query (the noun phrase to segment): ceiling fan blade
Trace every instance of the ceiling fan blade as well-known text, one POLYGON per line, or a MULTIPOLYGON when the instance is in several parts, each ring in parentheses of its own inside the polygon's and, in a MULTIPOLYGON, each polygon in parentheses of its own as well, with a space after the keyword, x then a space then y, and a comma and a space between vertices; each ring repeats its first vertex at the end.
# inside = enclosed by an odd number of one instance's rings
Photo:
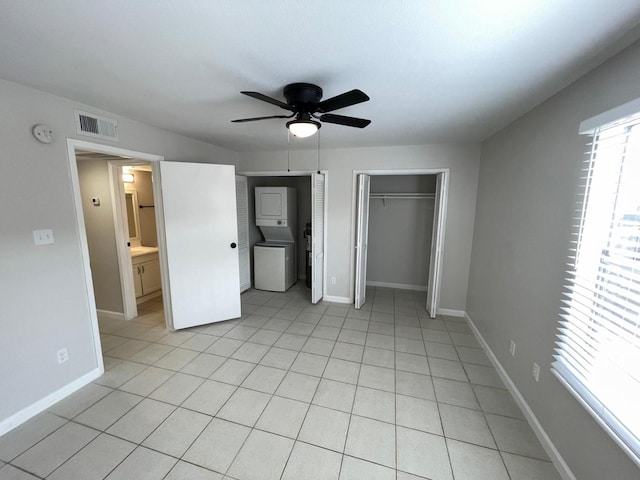
POLYGON ((240 119, 233 120, 230 122, 234 123, 238 123, 255 121, 269 119, 281 119, 292 118, 295 114, 293 115, 281 115, 269 116, 259 117, 240 119))
POLYGON ((371 120, 340 115, 332 114, 325 114, 320 117, 320 120, 323 122, 330 123, 359 128, 363 128, 370 124, 371 120))
POLYGON ((242 94, 246 95, 251 97, 271 104, 290 111, 293 111, 293 107, 281 101, 267 96, 258 92, 245 91, 241 91, 242 94))
POLYGON ((320 102, 317 111, 322 113, 329 112, 367 101, 370 99, 365 93, 357 89, 352 90, 336 96, 320 102))

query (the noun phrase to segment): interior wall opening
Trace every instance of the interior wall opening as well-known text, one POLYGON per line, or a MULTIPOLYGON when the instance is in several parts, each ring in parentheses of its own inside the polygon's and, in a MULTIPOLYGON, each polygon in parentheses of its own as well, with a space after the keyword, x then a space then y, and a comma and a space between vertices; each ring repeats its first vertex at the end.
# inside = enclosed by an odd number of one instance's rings
POLYGON ((433 228, 436 175, 372 175, 371 179, 369 209, 369 224, 366 284, 370 286, 394 288, 427 292, 429 267, 433 228))
MULTIPOLYGON (((294 284, 305 284, 311 298, 311 279, 307 278, 308 274, 309 254, 306 231, 310 232, 312 217, 312 200, 311 187, 312 175, 300 175, 298 176, 247 176, 247 183, 250 265, 251 285, 256 288, 256 269, 273 268, 261 260, 256 264, 255 252, 261 252, 260 247, 266 243, 278 243, 263 232, 260 227, 256 225, 256 187, 287 187, 295 190, 295 209, 296 209, 294 230, 292 231, 294 240, 293 244, 294 258, 293 257, 294 284)), ((264 272, 258 272, 259 277, 264 272)), ((280 288, 274 285, 273 288, 280 288)))
POLYGON ((435 318, 438 310, 448 186, 448 171, 429 170, 404 172, 382 171, 354 172, 355 191, 354 294, 355 309, 361 309, 366 303, 367 286, 392 288, 425 292, 426 309, 430 317, 435 318))
POLYGON ((151 162, 77 149, 76 154, 82 211, 85 227, 97 314, 103 317, 128 320, 149 311, 162 311, 162 287, 158 246, 158 241, 151 162), (118 248, 119 231, 123 232, 124 248, 118 248))

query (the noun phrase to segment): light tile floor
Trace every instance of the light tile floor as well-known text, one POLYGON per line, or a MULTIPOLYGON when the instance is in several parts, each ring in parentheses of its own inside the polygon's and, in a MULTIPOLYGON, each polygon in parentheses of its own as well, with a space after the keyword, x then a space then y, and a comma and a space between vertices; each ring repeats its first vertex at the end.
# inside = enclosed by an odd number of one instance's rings
POLYGON ((283 294, 250 290, 242 295, 243 318, 177 332, 167 332, 159 299, 140 306, 140 317, 130 322, 100 319, 100 326, 106 373, 102 377, 0 439, 0 480, 53 479, 113 479, 362 480, 483 480, 558 480, 559 476, 463 319, 443 316, 431 320, 424 311, 425 294, 378 288, 368 288, 369 302, 359 311, 347 305, 325 303, 310 305, 308 290, 299 284, 283 294))

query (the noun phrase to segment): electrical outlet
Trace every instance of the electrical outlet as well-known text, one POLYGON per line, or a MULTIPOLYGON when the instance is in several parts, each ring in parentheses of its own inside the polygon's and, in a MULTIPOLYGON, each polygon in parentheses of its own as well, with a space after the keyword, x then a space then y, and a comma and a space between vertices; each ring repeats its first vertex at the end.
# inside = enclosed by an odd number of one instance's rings
POLYGON ((57 351, 57 359, 59 364, 61 364, 67 362, 69 358, 68 352, 66 348, 60 349, 62 350, 57 351))
POLYGON ((54 243, 54 239, 52 230, 48 229, 43 230, 33 230, 34 245, 45 245, 54 243))
POLYGON ((332 285, 336 285, 337 279, 336 281, 336 277, 331 277, 331 283, 332 285))
POLYGON ((510 356, 515 356, 515 352, 516 346, 515 342, 512 339, 510 342, 509 353, 512 355, 510 356))
POLYGON ((537 383, 539 381, 540 369, 539 365, 538 364, 534 362, 533 365, 532 373, 533 377, 537 383))

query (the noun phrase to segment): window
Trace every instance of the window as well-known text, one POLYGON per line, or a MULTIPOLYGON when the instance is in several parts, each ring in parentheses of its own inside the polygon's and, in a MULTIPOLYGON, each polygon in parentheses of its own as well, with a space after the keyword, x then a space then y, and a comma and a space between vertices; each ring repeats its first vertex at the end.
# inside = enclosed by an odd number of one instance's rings
POLYGON ((574 235, 560 322, 557 335, 553 371, 596 419, 636 462, 640 464, 640 113, 592 129, 593 138, 586 158, 578 201, 574 235))

